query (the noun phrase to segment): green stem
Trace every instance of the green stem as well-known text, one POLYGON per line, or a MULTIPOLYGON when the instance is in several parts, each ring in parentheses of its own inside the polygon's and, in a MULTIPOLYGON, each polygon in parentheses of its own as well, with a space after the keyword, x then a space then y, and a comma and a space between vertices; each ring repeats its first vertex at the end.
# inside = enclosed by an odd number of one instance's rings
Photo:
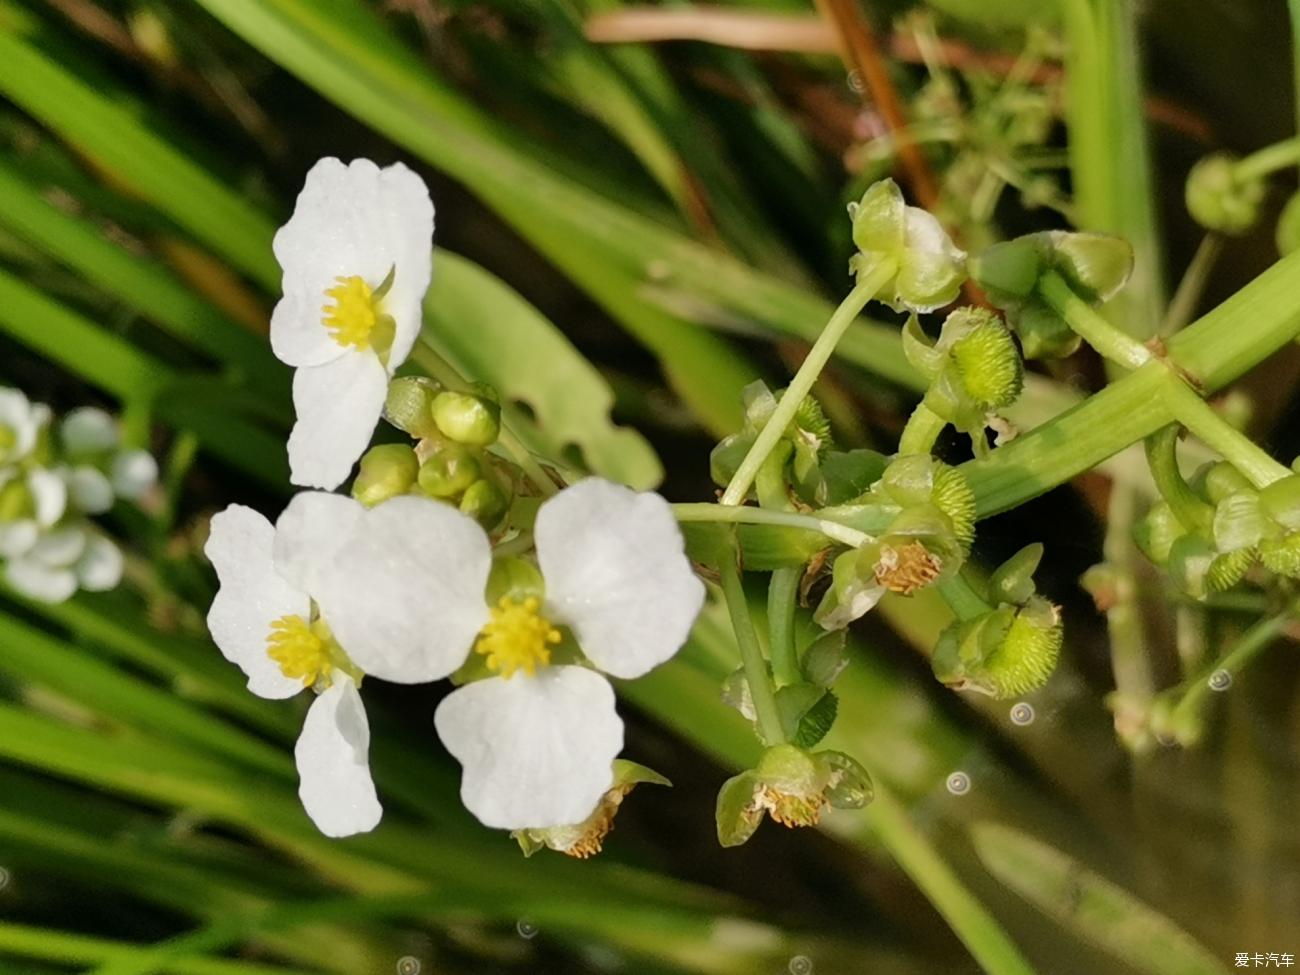
POLYGON ((1073 330, 1106 359, 1129 369, 1136 369, 1153 359, 1152 352, 1144 345, 1115 327, 1079 297, 1065 280, 1056 271, 1046 271, 1039 280, 1038 289, 1041 296, 1069 325, 1073 330))
POLYGON ((723 505, 733 506, 742 504, 760 468, 785 431, 804 398, 809 392, 843 336, 865 306, 895 273, 896 266, 892 260, 885 260, 873 267, 854 287, 835 311, 781 397, 776 408, 728 484, 721 499, 723 505))
POLYGON ((1246 182, 1263 178, 1277 171, 1300 163, 1300 137, 1293 137, 1258 150, 1239 160, 1233 167, 1233 175, 1238 182, 1246 182))
POLYGON ((795 643, 794 622, 799 585, 804 571, 802 566, 777 568, 772 572, 768 592, 768 620, 769 646, 774 676, 778 687, 799 683, 803 679, 795 643))
POLYGON ((898 447, 898 455, 929 454, 947 422, 932 410, 923 399, 917 406, 909 418, 901 436, 898 447))
MULTIPOLYGON (((1233 677, 1239 674, 1249 662, 1270 646, 1294 619, 1294 610, 1261 620, 1245 631, 1226 655, 1206 668, 1187 688, 1171 713, 1170 725, 1180 742, 1189 743, 1199 739, 1202 726, 1201 709, 1208 694, 1215 690, 1216 677, 1221 673, 1233 677)), ((1225 684, 1218 689, 1227 688, 1225 684)))
POLYGON ((909 819, 903 807, 877 783, 874 800, 865 813, 873 829, 898 864, 927 897, 949 924, 977 962, 988 975, 1034 975, 1034 970, 993 916, 986 911, 979 899, 968 890, 909 819))
POLYGON ((804 514, 745 506, 731 507, 710 503, 678 503, 673 505, 674 514, 679 522, 697 522, 736 523, 789 527, 817 532, 832 540, 853 548, 858 548, 871 542, 873 538, 865 533, 836 522, 804 514))
POLYGON ((1183 477, 1178 466, 1176 449, 1179 432, 1178 425, 1170 425, 1148 439, 1145 444, 1146 454, 1154 482, 1161 496, 1185 528, 1192 529, 1206 526, 1213 518, 1213 508, 1195 495, 1183 477))
POLYGON ((769 745, 781 744, 786 740, 776 701, 771 676, 760 646, 741 578, 738 560, 739 553, 733 538, 731 552, 721 560, 720 571, 722 588, 739 650, 759 729, 764 740, 769 745))
POLYGON ((1223 237, 1214 233, 1207 233, 1202 239, 1177 288, 1158 331, 1160 336, 1168 336, 1182 329, 1191 318, 1201 299, 1214 267, 1223 249, 1223 237))
POLYGON ((958 620, 965 621, 979 617, 993 609, 979 592, 963 570, 954 575, 940 579, 936 586, 940 594, 958 620))
POLYGON ((1162 391, 1167 403, 1178 420, 1194 434, 1228 461, 1257 487, 1263 487, 1289 476, 1292 472, 1227 422, 1182 381, 1165 383, 1162 391))

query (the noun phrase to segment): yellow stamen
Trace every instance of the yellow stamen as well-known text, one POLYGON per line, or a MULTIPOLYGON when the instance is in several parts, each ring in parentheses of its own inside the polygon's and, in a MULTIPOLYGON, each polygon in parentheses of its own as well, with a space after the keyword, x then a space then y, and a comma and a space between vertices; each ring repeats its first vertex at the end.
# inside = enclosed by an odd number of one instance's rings
POLYGON ((506 595, 491 612, 489 622, 485 625, 475 646, 476 652, 484 655, 489 668, 508 678, 521 669, 531 676, 535 674, 537 667, 549 665, 552 646, 561 642, 561 634, 548 620, 539 614, 540 602, 536 597, 529 597, 518 603, 506 595))
POLYGON ((272 622, 267 639, 267 655, 277 663, 286 677, 303 681, 305 687, 310 687, 320 681, 328 685, 333 666, 330 650, 332 638, 322 621, 311 625, 300 615, 286 615, 272 622))
POLYGON ((326 290, 325 295, 334 302, 322 307, 323 318, 322 323, 337 343, 345 347, 351 346, 363 351, 371 347, 371 335, 382 315, 382 294, 378 294, 358 275, 336 277, 337 285, 326 290))

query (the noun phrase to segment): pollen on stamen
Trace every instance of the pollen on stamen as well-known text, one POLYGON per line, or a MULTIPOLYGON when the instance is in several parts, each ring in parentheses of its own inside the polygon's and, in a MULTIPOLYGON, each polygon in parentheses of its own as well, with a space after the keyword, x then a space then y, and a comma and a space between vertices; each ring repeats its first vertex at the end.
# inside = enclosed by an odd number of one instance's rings
POLYGON ((305 687, 310 687, 321 680, 328 680, 333 669, 333 665, 325 641, 301 615, 286 615, 272 622, 267 638, 267 655, 278 664, 283 674, 290 679, 302 681, 305 687))
POLYGON ((531 596, 518 603, 506 595, 490 612, 490 619, 483 628, 474 650, 485 656, 488 668, 499 672, 503 678, 510 678, 515 672, 522 670, 532 677, 539 666, 548 666, 551 655, 551 647, 561 641, 562 635, 548 620, 539 614, 540 600, 531 596))
POLYGON ((336 285, 326 290, 325 295, 333 303, 322 306, 322 323, 337 343, 346 347, 351 346, 363 351, 371 346, 371 335, 380 317, 380 296, 358 275, 336 277, 336 285))

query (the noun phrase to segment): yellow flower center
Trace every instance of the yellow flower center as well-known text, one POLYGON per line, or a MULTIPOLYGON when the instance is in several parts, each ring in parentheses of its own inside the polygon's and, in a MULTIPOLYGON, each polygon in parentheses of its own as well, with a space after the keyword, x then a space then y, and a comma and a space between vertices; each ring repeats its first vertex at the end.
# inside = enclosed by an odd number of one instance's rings
POLYGON ((290 679, 302 680, 305 687, 310 687, 319 682, 328 687, 334 666, 332 634, 321 619, 311 624, 300 615, 286 615, 272 622, 267 639, 267 655, 278 664, 283 674, 290 679))
POLYGON ((535 674, 537 667, 549 665, 552 646, 562 641, 561 633, 539 612, 540 602, 536 597, 528 597, 519 603, 504 595, 495 608, 491 609, 489 621, 483 628, 475 647, 476 652, 484 655, 489 668, 508 678, 521 669, 531 676, 535 674))
POLYGON ((322 307, 322 323, 339 345, 364 350, 376 343, 372 334, 386 317, 383 312, 382 301, 386 288, 373 289, 358 275, 335 277, 337 285, 326 290, 325 296, 333 302, 322 307))

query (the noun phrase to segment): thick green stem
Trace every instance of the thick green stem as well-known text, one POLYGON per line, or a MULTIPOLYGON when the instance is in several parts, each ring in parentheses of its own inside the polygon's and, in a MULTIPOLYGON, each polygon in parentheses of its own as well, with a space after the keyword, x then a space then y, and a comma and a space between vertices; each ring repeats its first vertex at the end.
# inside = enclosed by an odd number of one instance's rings
POLYGON ((1136 369, 1153 359, 1152 351, 1111 324, 1077 295, 1066 281, 1056 271, 1048 271, 1039 279, 1038 292, 1056 312, 1061 315, 1073 330, 1106 359, 1128 369, 1136 369))
POLYGON ((719 567, 723 592, 742 661, 743 667, 760 733, 768 746, 785 742, 785 734, 777 707, 772 679, 760 646, 741 578, 737 551, 733 538, 733 548, 719 567))
POLYGON ((873 267, 857 284, 836 310, 779 400, 776 408, 728 484, 721 499, 722 505, 739 505, 743 503, 761 466, 783 434, 804 398, 808 394, 842 337, 865 306, 894 274, 896 266, 892 260, 885 260, 873 267))
POLYGON ((817 532, 836 542, 856 549, 872 541, 871 536, 842 524, 810 515, 745 506, 732 507, 709 503, 679 503, 673 505, 674 514, 679 522, 712 522, 721 523, 767 525, 795 528, 817 532))
POLYGON ((1194 494, 1179 470, 1176 451, 1179 429, 1178 425, 1169 425, 1146 441, 1146 454, 1154 482, 1161 496, 1185 528, 1192 529, 1208 524, 1213 517, 1213 508, 1194 494))
POLYGON ((1174 415, 1193 433, 1235 467, 1257 487, 1264 487, 1291 474, 1289 469, 1274 459, 1245 435, 1229 424, 1183 382, 1165 383, 1162 392, 1174 415))
POLYGON ((947 422, 937 414, 922 399, 911 415, 900 438, 898 449, 899 455, 929 454, 947 422))
POLYGON ((799 683, 803 679, 795 643, 794 623, 799 585, 804 571, 802 566, 775 569, 769 583, 767 612, 768 620, 769 646, 773 672, 778 687, 799 683))
POLYGON ((977 618, 993 609, 963 572, 942 579, 936 584, 940 594, 958 620, 966 621, 977 618))

